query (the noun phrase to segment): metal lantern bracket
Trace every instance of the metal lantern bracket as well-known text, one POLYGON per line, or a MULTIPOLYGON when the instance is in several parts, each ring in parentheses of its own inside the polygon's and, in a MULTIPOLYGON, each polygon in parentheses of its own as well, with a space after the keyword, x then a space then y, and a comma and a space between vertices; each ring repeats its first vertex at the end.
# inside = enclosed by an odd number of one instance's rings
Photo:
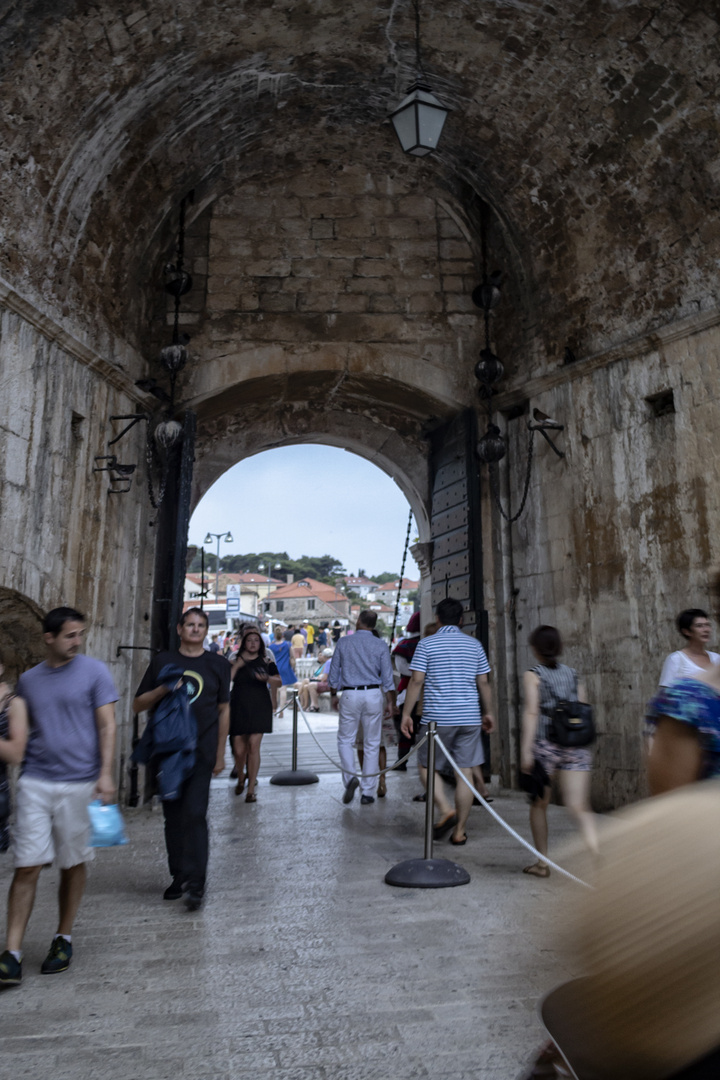
MULTIPOLYGON (((548 425, 544 425, 541 423, 534 424, 529 422, 527 426, 529 431, 534 432, 536 431, 540 433, 559 458, 563 459, 567 456, 564 452, 560 451, 548 434, 547 429, 548 425)), ((554 430, 563 431, 565 425, 553 424, 552 427, 554 430)))
POLYGON ((140 413, 121 415, 113 415, 109 417, 109 421, 124 421, 129 420, 130 422, 117 436, 108 443, 108 447, 112 446, 119 441, 138 423, 142 420, 150 420, 150 414, 142 412, 140 413))
POLYGON ((136 469, 136 465, 120 463, 115 455, 99 455, 94 458, 95 462, 94 472, 106 472, 110 474, 109 478, 110 486, 108 490, 108 494, 121 494, 128 493, 132 486, 132 475, 136 469), (108 464, 100 466, 98 462, 105 462, 108 464))

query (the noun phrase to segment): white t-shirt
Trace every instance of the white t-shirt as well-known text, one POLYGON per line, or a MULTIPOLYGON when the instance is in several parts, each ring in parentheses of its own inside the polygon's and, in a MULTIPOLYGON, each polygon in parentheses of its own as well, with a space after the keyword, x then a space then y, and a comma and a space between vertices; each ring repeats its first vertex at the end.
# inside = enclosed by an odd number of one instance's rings
MULTIPOLYGON (((694 678, 706 670, 693 662, 682 649, 669 655, 664 662, 659 682, 659 686, 668 686, 679 678, 694 678)), ((709 652, 708 654, 713 664, 720 664, 720 654, 709 652)))

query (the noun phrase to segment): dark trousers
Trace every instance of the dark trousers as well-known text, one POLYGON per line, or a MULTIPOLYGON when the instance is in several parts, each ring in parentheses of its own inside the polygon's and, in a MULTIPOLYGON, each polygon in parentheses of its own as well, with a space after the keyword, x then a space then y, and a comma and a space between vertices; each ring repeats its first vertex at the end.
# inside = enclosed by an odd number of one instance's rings
POLYGON ((183 786, 180 799, 163 802, 166 846, 170 873, 173 879, 178 879, 192 887, 191 891, 203 894, 205 883, 209 850, 207 816, 210 782, 212 778, 213 764, 200 758, 183 786))

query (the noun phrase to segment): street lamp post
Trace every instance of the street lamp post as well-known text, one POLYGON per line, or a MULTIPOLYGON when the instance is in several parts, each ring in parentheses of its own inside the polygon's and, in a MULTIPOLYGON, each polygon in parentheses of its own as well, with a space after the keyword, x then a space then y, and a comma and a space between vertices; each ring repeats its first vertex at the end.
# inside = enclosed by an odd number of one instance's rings
MULTIPOLYGON (((271 568, 269 564, 266 568, 265 563, 258 563, 258 570, 263 573, 267 568, 267 588, 265 600, 267 602, 270 594, 271 572, 271 568)), ((282 564, 277 562, 272 569, 279 570, 282 564)))
POLYGON ((223 533, 217 534, 208 532, 204 540, 204 544, 211 544, 214 537, 217 539, 217 554, 216 571, 215 594, 215 602, 219 603, 219 583, 220 561, 220 542, 222 538, 228 543, 233 542, 232 534, 229 530, 227 533, 223 533))

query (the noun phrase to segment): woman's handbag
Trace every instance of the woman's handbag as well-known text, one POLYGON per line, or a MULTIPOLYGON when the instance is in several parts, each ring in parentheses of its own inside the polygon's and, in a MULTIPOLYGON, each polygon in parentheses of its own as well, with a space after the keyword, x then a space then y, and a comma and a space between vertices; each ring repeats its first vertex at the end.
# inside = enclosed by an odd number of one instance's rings
POLYGON ((567 748, 580 748, 590 745, 596 738, 592 707, 588 704, 576 701, 559 701, 550 715, 547 733, 548 740, 556 745, 567 748))

